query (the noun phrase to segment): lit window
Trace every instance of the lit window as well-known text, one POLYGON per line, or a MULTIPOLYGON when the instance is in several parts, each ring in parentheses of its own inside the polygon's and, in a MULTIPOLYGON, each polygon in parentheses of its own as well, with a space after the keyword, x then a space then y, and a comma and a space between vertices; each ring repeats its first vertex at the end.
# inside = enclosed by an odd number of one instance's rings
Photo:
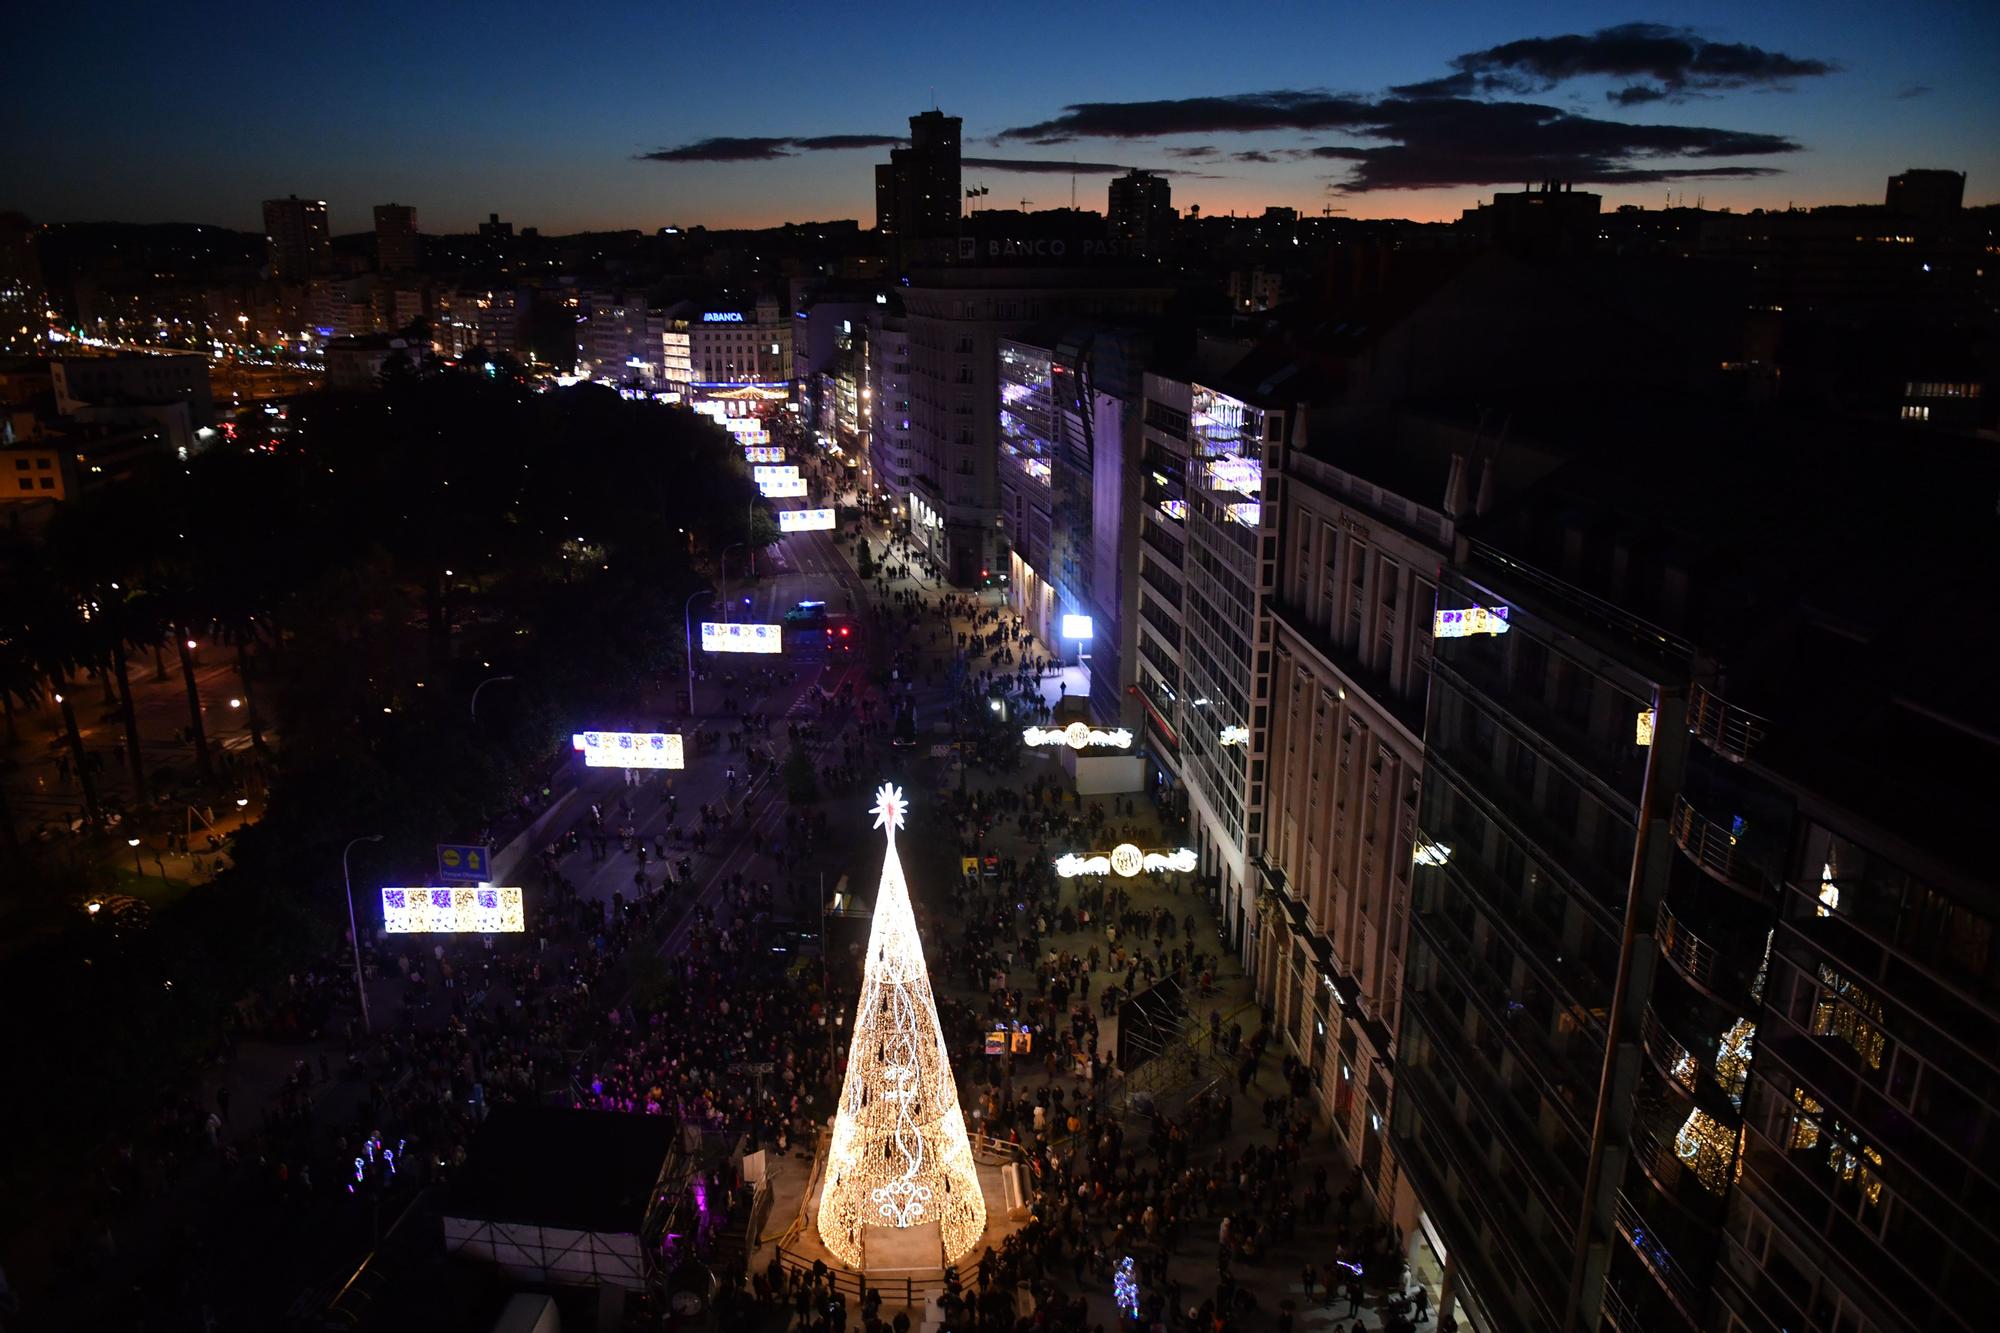
POLYGON ((1902 407, 1901 414, 1902 420, 1924 422, 1929 420, 1930 408, 1926 405, 1919 405, 1907 404, 1902 407))

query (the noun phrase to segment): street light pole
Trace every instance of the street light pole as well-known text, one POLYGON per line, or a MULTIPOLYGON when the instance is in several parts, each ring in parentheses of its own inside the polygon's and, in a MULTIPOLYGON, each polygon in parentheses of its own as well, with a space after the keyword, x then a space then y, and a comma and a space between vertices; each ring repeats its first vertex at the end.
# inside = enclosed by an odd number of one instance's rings
POLYGON ((691 609, 694 599, 705 596, 714 597, 714 591, 709 589, 700 589, 690 595, 684 606, 684 631, 686 638, 686 660, 688 699, 688 715, 691 722, 694 714, 694 670, 693 666, 691 624, 691 609))
MULTIPOLYGON (((719 558, 719 570, 720 594, 727 594, 727 557, 730 552, 736 549, 745 549, 748 553, 749 547, 747 542, 737 542, 724 547, 719 558)), ((725 599, 725 616, 729 614, 728 604, 725 599)))
POLYGON ((478 698, 481 691, 490 684, 515 681, 515 677, 508 675, 502 675, 483 680, 477 685, 472 693, 470 703, 470 713, 472 720, 476 721, 476 707, 478 698))
POLYGON ((359 940, 352 894, 348 857, 353 846, 360 842, 379 843, 383 840, 383 835, 365 835, 351 840, 344 847, 341 860, 350 926, 350 937, 353 948, 354 965, 358 1000, 364 1024, 364 1032, 372 1034, 372 1028, 359 949, 359 940))

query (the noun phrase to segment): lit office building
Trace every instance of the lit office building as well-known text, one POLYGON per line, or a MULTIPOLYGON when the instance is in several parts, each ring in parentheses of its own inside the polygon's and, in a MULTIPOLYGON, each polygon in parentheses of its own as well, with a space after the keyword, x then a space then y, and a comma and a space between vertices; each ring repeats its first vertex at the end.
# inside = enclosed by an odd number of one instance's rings
POLYGON ((899 303, 892 294, 889 301, 876 307, 868 319, 868 388, 872 411, 868 441, 873 481, 878 493, 892 503, 899 518, 907 522, 913 467, 910 436, 910 354, 908 328, 899 303))
POLYGON ((1023 262, 1006 257, 917 272, 903 294, 909 333, 912 473, 909 493, 912 535, 956 584, 977 585, 1006 570, 1011 558, 999 541, 999 340, 1045 324, 1059 326, 1085 318, 1138 319, 1159 313, 1172 293, 1130 270, 1094 267, 1079 243, 1075 265, 1053 264, 1042 254, 1023 262))
POLYGON ((1137 575, 1138 529, 1124 520, 1138 505, 1138 439, 1139 369, 1150 340, 1127 331, 1082 323, 1057 332, 1000 341, 999 478, 1002 522, 1011 549, 1006 594, 1034 633, 1066 661, 1085 668, 1094 714, 1102 719, 1136 722, 1136 707, 1126 696, 1136 640, 1127 594, 1137 575))

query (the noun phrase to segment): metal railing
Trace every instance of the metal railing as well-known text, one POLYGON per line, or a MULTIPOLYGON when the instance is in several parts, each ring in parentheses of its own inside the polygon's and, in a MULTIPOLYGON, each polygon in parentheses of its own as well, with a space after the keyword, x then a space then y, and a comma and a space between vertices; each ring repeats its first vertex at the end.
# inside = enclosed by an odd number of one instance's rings
POLYGON ((1769 720, 1733 704, 1703 685, 1693 684, 1688 699, 1688 728, 1695 736, 1716 753, 1735 762, 1743 761, 1760 746, 1768 734, 1769 720))
POLYGON ((1657 1279, 1666 1293, 1690 1320, 1700 1307, 1698 1289, 1672 1255, 1660 1233, 1650 1226, 1627 1195, 1621 1189, 1617 1196, 1614 1215, 1617 1228, 1657 1279))
POLYGON ((1692 981, 1713 993, 1719 991, 1730 979, 1715 949, 1680 922, 1664 900, 1660 906, 1656 917, 1655 938, 1661 953, 1672 961, 1678 969, 1692 981))
POLYGON ((1642 1044, 1667 1076, 1691 1094, 1696 1090, 1701 1062, 1672 1033, 1661 1020, 1650 1003, 1644 1011, 1641 1022, 1642 1044))
MULTIPOLYGON (((920 1308, 949 1287, 941 1266, 937 1277, 925 1277, 874 1275, 827 1264, 822 1274, 835 1291, 858 1302, 872 1288, 887 1305, 920 1308)), ((776 1251, 777 1260, 785 1271, 813 1273, 815 1260, 779 1245, 776 1251)), ((962 1265, 953 1265, 959 1289, 977 1288, 984 1256, 962 1265)))
POLYGON ((1717 879, 1732 886, 1755 892, 1762 890, 1761 877, 1740 850, 1737 836, 1696 810, 1685 794, 1678 794, 1670 820, 1670 833, 1677 846, 1694 862, 1717 879))

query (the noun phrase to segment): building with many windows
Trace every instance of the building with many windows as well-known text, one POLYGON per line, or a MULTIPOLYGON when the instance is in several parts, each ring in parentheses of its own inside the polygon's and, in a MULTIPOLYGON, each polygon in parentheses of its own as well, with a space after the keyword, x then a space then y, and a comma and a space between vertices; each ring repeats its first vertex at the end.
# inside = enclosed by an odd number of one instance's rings
POLYGON ((373 211, 378 267, 383 273, 412 271, 420 266, 422 255, 422 239, 418 230, 417 210, 412 206, 391 203, 375 206, 373 211))
POLYGON ((1161 311, 1171 293, 1129 269, 1099 267, 1085 259, 1078 245, 1078 264, 1043 268, 1046 258, 1029 257, 1023 267, 1005 259, 920 271, 902 292, 910 347, 911 475, 909 501, 911 533, 954 583, 981 583, 1009 566, 999 507, 999 340, 1036 326, 1085 319, 1135 319, 1161 311))
POLYGON ((1768 414, 1573 404, 1559 423, 1512 422, 1518 438, 1562 439, 1573 460, 1467 527, 1440 582, 1391 1140, 1429 1236, 1493 1326, 1641 1330, 1970 1330, 1998 1296, 1994 1155, 1985 1149, 2000 1086, 2000 1002, 1993 983, 1996 878, 1978 846, 1948 833, 1978 823, 1995 800, 2000 718, 1978 678, 1993 635, 1961 615, 1997 553, 1990 514, 2000 469, 1966 439, 1901 442, 1888 469, 1867 429, 1768 414))
POLYGON ((908 508, 914 464, 912 459, 909 385, 910 357, 908 327, 898 298, 892 293, 887 301, 875 307, 869 316, 867 345, 869 394, 872 409, 868 442, 873 483, 879 496, 891 502, 905 522, 909 517, 908 508))
POLYGON ((300 283, 328 271, 330 264, 330 242, 326 202, 290 196, 284 199, 265 200, 262 205, 269 266, 274 280, 285 283, 300 283))
POLYGON ((1277 1029, 1309 1072, 1319 1099, 1383 1213, 1413 1231, 1418 1221, 1387 1145, 1416 831, 1438 570, 1448 558, 1458 516, 1469 513, 1494 462, 1474 440, 1419 419, 1397 419, 1370 429, 1315 429, 1309 447, 1286 453, 1278 578, 1268 605, 1273 625, 1265 837, 1259 866, 1275 908, 1262 940, 1261 997, 1277 1015, 1277 1029))

